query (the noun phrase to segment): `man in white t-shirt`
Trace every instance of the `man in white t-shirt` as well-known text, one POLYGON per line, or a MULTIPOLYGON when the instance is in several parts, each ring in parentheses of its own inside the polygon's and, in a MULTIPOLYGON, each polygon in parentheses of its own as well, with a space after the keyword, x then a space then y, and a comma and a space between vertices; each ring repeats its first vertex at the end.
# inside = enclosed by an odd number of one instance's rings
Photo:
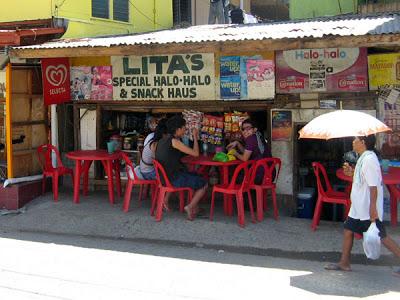
MULTIPOLYGON (((350 258, 355 233, 361 235, 368 230, 371 222, 375 222, 378 229, 382 244, 395 255, 400 258, 400 248, 386 233, 385 228, 382 222, 383 218, 383 189, 382 176, 379 161, 374 151, 376 139, 374 134, 364 137, 356 137, 353 141, 353 150, 359 154, 357 163, 354 169, 347 164, 343 167, 346 175, 353 176, 352 190, 350 198, 351 200, 351 207, 347 218, 344 224, 344 233, 341 260, 336 264, 328 264, 325 269, 330 270, 351 271, 350 258)), ((396 270, 394 274, 400 276, 400 270, 396 270)))

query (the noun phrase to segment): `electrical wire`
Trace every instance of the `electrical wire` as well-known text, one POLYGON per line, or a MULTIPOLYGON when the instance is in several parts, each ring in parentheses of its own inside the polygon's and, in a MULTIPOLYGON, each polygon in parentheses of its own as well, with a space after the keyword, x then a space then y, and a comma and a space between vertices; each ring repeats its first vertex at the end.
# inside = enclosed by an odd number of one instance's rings
POLYGON ((137 12, 143 16, 148 20, 153 23, 161 27, 161 28, 165 28, 166 29, 170 27, 167 27, 163 25, 162 25, 155 21, 155 18, 154 20, 141 11, 138 7, 131 2, 131 0, 128 0, 131 5, 137 10, 137 12))
POLYGON ((61 4, 56 7, 61 8, 67 0, 63 0, 61 4))

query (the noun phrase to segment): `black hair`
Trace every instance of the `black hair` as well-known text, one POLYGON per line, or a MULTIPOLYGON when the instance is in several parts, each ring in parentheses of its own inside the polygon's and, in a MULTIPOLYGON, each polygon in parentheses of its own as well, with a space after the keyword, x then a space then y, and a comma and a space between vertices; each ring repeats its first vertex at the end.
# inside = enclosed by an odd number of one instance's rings
POLYGON ((157 142, 163 138, 163 135, 166 134, 167 134, 167 119, 164 118, 159 121, 157 126, 154 132, 154 136, 152 140, 152 142, 157 142))
POLYGON ((167 126, 167 130, 169 134, 174 135, 178 129, 186 125, 186 122, 184 118, 180 115, 176 115, 168 119, 166 124, 167 126))
POLYGON ((365 147, 366 145, 367 150, 375 151, 376 138, 374 134, 370 134, 372 135, 364 136, 358 136, 359 140, 364 141, 365 147))
POLYGON ((254 128, 258 128, 257 125, 254 120, 253 120, 249 118, 247 119, 246 119, 243 121, 241 126, 243 127, 244 124, 249 124, 254 128))

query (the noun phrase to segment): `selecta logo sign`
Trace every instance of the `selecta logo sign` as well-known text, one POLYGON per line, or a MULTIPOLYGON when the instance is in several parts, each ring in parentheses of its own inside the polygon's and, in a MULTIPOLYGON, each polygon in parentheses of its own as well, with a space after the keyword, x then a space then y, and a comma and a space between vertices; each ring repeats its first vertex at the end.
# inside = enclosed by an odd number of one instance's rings
POLYGON ((42 71, 43 91, 44 101, 46 105, 63 103, 71 100, 70 85, 70 73, 69 58, 50 58, 48 59, 42 59, 41 63, 42 67, 42 71))
POLYGON ((57 87, 65 83, 66 78, 68 73, 67 69, 65 65, 61 65, 55 66, 51 65, 47 67, 45 72, 47 81, 54 86, 57 87))

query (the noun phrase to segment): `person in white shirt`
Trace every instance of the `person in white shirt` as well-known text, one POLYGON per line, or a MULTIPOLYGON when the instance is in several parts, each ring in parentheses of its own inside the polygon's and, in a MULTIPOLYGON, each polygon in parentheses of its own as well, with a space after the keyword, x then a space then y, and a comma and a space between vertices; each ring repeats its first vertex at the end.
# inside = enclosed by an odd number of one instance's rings
POLYGON ((157 118, 153 117, 155 116, 150 116, 150 117, 146 119, 147 127, 152 132, 148 134, 145 139, 143 144, 144 148, 154 137, 154 132, 157 126, 158 122, 157 118))
MULTIPOLYGON (((342 253, 340 261, 336 264, 328 264, 325 269, 330 270, 351 271, 350 258, 355 233, 362 235, 369 227, 372 222, 376 222, 375 223, 380 232, 381 243, 396 256, 400 258, 400 248, 393 239, 387 236, 383 222, 383 189, 382 176, 379 161, 374 151, 376 139, 374 135, 355 137, 353 141, 353 150, 359 154, 359 159, 358 159, 354 170, 347 163, 343 166, 345 174, 353 177, 352 189, 350 197, 351 201, 351 207, 347 218, 344 224, 344 231, 342 253)), ((394 275, 400 275, 400 270, 395 270, 394 275)))

